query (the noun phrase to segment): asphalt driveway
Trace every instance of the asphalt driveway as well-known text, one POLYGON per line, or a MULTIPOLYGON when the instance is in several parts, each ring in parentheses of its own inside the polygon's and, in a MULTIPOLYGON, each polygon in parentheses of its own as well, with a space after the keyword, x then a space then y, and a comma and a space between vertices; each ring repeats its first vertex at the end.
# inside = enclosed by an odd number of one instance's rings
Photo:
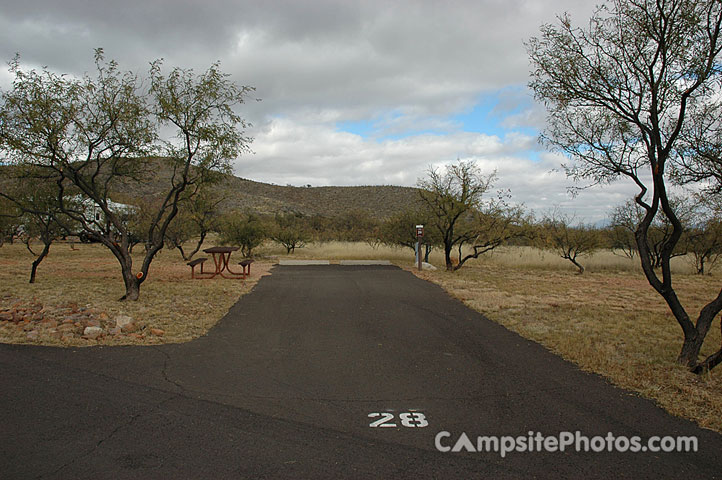
POLYGON ((186 344, 151 347, 101 347, 74 349, 0 345, 0 478, 131 478, 722 478, 722 436, 665 413, 649 401, 612 386, 470 310, 437 287, 393 266, 275 266, 272 276, 263 278, 251 294, 243 297, 208 335, 186 344), (576 431, 583 437, 607 436, 610 431, 615 437, 696 436, 699 451, 686 453, 577 452, 572 448, 554 452, 474 452, 478 436, 553 436, 576 431), (462 452, 438 451, 456 446, 462 452))

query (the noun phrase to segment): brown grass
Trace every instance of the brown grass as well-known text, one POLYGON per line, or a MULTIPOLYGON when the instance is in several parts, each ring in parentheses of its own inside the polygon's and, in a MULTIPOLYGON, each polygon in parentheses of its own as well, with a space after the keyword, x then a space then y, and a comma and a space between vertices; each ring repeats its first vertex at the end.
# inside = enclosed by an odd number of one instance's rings
MULTIPOLYGON (((421 277, 439 284, 470 307, 525 337, 533 340, 578 365, 584 370, 601 374, 618 386, 635 391, 654 400, 669 412, 695 421, 701 426, 722 432, 722 377, 714 369, 709 375, 695 376, 675 362, 682 340, 681 330, 661 298, 652 290, 641 273, 634 271, 612 271, 590 272, 578 275, 570 271, 522 267, 488 259, 465 267, 453 274, 442 271, 416 273, 421 277)), ((696 314, 704 303, 714 298, 720 289, 720 277, 701 276, 679 273, 675 276, 677 292, 691 314, 696 314)), ((718 323, 708 335, 702 354, 707 355, 718 349, 721 341, 718 323)))
POLYGON ((32 257, 22 245, 5 245, 0 248, 0 310, 37 304, 52 312, 85 311, 101 317, 107 316, 111 321, 118 315, 129 315, 142 327, 137 338, 124 335, 107 335, 97 340, 89 340, 77 337, 65 341, 43 334, 37 340, 29 341, 24 330, 6 321, 0 329, 0 341, 7 343, 35 343, 76 346, 101 344, 171 343, 184 342, 205 334, 242 295, 250 291, 261 276, 267 274, 272 264, 265 262, 253 263, 251 276, 245 281, 218 278, 207 280, 190 280, 190 269, 177 251, 161 251, 152 264, 147 280, 142 284, 140 299, 136 302, 121 302, 117 300, 125 293, 118 263, 107 249, 99 245, 76 244, 73 251, 68 243, 53 244, 49 256, 41 263, 35 285, 28 282, 32 257), (164 330, 163 337, 149 334, 151 328, 164 330))

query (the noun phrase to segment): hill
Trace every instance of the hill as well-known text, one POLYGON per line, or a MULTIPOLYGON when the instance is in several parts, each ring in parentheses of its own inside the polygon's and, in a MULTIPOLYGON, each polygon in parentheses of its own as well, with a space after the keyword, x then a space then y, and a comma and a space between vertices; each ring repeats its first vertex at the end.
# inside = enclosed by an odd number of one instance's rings
MULTIPOLYGON (((214 187, 226 198, 222 205, 223 210, 248 210, 261 214, 273 214, 279 212, 296 212, 311 216, 318 215, 329 217, 336 217, 351 211, 367 211, 373 218, 382 219, 417 203, 419 196, 416 188, 393 186, 298 187, 274 185, 237 177, 233 175, 223 175, 221 181, 214 187)), ((153 168, 153 173, 138 181, 128 181, 116 184, 110 197, 115 201, 132 204, 140 198, 156 197, 166 193, 172 172, 163 162, 156 162, 153 168)), ((0 165, 0 188, 9 180, 12 167, 0 165)))
POLYGON ((271 185, 229 175, 223 182, 221 187, 227 198, 225 205, 232 209, 250 209, 259 213, 274 213, 280 211, 292 211, 310 215, 320 215, 330 217, 335 217, 347 212, 361 210, 369 212, 375 218, 385 218, 416 203, 418 199, 418 194, 415 188, 393 186, 301 187, 271 185))
MULTIPOLYGON (((310 187, 281 186, 259 182, 230 175, 223 175, 221 180, 215 187, 226 198, 222 204, 223 210, 248 210, 261 214, 273 214, 279 212, 295 212, 310 216, 317 215, 328 217, 336 217, 351 211, 366 211, 374 218, 383 219, 414 205, 418 202, 419 197, 417 188, 394 186, 344 186, 310 187)), ((133 203, 132 199, 158 195, 165 191, 170 182, 171 170, 159 162, 154 169, 154 173, 139 183, 126 183, 118 188, 113 196, 126 203, 133 203)))

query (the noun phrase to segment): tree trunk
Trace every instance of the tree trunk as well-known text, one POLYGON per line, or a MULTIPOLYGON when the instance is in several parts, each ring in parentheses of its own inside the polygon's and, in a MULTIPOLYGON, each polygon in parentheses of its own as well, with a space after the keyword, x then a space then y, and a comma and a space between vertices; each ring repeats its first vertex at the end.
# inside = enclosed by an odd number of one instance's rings
POLYGON ((451 258, 451 252, 452 246, 450 245, 445 245, 444 249, 445 251, 445 256, 446 270, 448 271, 452 271, 454 270, 453 265, 451 258))
POLYGON ((579 271, 578 272, 579 274, 583 274, 585 270, 585 268, 573 258, 569 258, 570 261, 577 267, 579 271))
POLYGON ((121 268, 122 275, 125 287, 125 294, 118 300, 122 301, 129 300, 137 301, 140 293, 140 285, 144 279, 140 273, 137 277, 133 272, 133 262, 130 253, 127 249, 125 251, 121 248, 114 251, 114 253, 119 261, 121 268))
POLYGON ((206 236, 206 232, 201 232, 199 240, 196 245, 193 251, 190 252, 187 257, 183 254, 183 249, 182 251, 181 246, 178 246, 178 249, 181 250, 184 260, 189 261, 192 259, 195 254, 199 251, 202 246, 203 243, 206 236))
POLYGON ((24 243, 26 246, 26 248, 32 255, 37 257, 38 255, 32 249, 31 244, 30 246, 31 239, 29 236, 25 239, 24 243))
POLYGON ((139 299, 140 287, 140 281, 136 277, 130 270, 126 271, 126 268, 123 268, 123 275, 125 287, 126 291, 124 296, 119 299, 122 301, 129 300, 136 301, 139 299))
POLYGON ((698 363, 699 352, 701 348, 701 343, 698 336, 695 331, 693 335, 685 335, 682 348, 678 356, 677 361, 680 364, 690 368, 695 368, 698 363))
POLYGON ((720 349, 695 367, 692 372, 696 374, 701 374, 709 371, 722 362, 722 349, 720 349))
POLYGON ((35 283, 36 276, 36 272, 39 265, 49 252, 50 247, 51 243, 45 243, 44 248, 40 254, 32 263, 31 273, 29 283, 35 283))

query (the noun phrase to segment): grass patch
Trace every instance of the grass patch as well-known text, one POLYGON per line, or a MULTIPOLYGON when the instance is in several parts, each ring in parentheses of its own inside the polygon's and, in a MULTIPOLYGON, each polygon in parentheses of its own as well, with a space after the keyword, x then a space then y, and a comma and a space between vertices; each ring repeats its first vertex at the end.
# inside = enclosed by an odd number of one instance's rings
POLYGON ((118 262, 107 249, 100 245, 76 244, 73 251, 69 244, 57 243, 52 246, 49 256, 41 263, 35 284, 29 284, 30 265, 33 258, 22 244, 5 245, 0 248, 0 310, 19 309, 26 312, 39 311, 61 323, 64 316, 84 314, 110 324, 117 315, 131 316, 140 329, 134 335, 105 335, 95 340, 81 338, 82 328, 64 339, 50 328, 41 329, 37 338, 28 339, 28 327, 11 322, 0 322, 0 341, 7 343, 26 343, 80 346, 102 344, 108 345, 170 343, 184 342, 203 335, 223 317, 240 296, 250 291, 261 276, 267 274, 271 265, 268 261, 253 263, 252 274, 246 281, 217 278, 206 280, 191 280, 190 269, 177 251, 162 250, 151 266, 148 278, 141 287, 140 300, 133 302, 121 302, 117 300, 125 293, 118 262), (150 334, 151 329, 163 330, 163 335, 150 334))
MULTIPOLYGON (((696 377, 675 362, 681 346, 682 332, 663 300, 651 288, 641 273, 633 270, 604 270, 577 275, 570 271, 513 266, 504 259, 492 259, 476 262, 454 273, 439 270, 434 272, 414 272, 422 278, 435 282, 470 307, 523 336, 539 343, 585 370, 603 375, 613 383, 652 399, 671 413, 690 419, 707 428, 722 432, 722 381, 718 371, 713 370, 709 375, 696 377)), ((679 273, 675 276, 677 293, 691 314, 696 314, 704 303, 714 298, 720 287, 720 278, 679 273)), ((707 356, 718 349, 721 341, 718 323, 708 334, 702 353, 707 356)))

